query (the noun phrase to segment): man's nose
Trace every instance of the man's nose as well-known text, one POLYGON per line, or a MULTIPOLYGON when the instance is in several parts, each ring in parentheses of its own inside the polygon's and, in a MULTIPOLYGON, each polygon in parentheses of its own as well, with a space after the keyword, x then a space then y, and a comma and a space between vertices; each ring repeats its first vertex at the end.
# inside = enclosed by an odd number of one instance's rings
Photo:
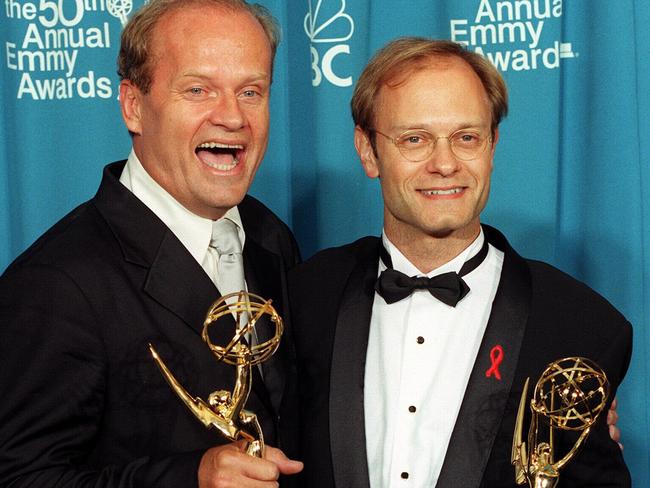
POLYGON ((426 162, 426 168, 428 172, 441 174, 443 176, 449 176, 459 170, 461 164, 460 160, 456 157, 451 149, 451 144, 448 137, 441 136, 436 138, 433 144, 434 146, 430 155, 426 162))
POLYGON ((245 125, 245 118, 240 106, 238 98, 233 94, 220 94, 212 103, 210 115, 210 122, 214 125, 222 126, 228 130, 233 131, 240 129, 245 125))

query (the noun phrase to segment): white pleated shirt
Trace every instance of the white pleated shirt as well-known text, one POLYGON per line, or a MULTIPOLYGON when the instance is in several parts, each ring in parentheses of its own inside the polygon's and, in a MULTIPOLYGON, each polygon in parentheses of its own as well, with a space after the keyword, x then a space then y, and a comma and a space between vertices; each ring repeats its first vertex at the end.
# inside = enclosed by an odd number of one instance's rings
MULTIPOLYGON (((418 487, 434 487, 438 479, 452 432, 487 323, 498 285, 503 262, 503 253, 490 245, 486 258, 476 269, 463 277, 471 291, 453 308, 439 301, 426 290, 417 290, 407 298, 389 305, 376 293, 373 305, 366 362, 364 398, 366 441, 371 488, 418 487)), ((430 277, 450 271, 458 272, 466 261, 479 252, 485 239, 482 230, 477 239, 457 257, 426 275, 430 277)), ((396 269, 410 276, 423 275, 383 234, 382 239, 396 269)), ((380 260, 378 274, 386 268, 380 260)))

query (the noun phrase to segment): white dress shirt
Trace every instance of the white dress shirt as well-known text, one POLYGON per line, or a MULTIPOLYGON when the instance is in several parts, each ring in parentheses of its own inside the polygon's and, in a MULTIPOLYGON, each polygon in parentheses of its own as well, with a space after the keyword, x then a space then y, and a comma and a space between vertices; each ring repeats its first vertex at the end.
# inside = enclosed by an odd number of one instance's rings
MULTIPOLYGON (((451 435, 487 323, 498 285, 503 261, 503 253, 490 245, 486 258, 476 269, 463 277, 471 291, 454 308, 439 301, 426 290, 417 290, 407 298, 389 305, 376 293, 373 305, 366 362, 364 398, 366 443, 371 488, 414 487, 434 487, 437 482, 451 435)), ((463 264, 481 249, 485 238, 482 231, 477 239, 457 257, 426 275, 430 277, 444 272, 459 271, 463 264)), ((423 275, 383 234, 382 239, 396 269, 410 276, 423 275)), ((380 260, 378 273, 387 268, 380 260)))
MULTIPOLYGON (((176 236, 205 271, 213 279, 214 271, 211 267, 208 255, 208 249, 212 233, 212 220, 201 217, 189 211, 164 189, 148 174, 132 149, 119 181, 160 218, 163 222, 176 236)), ((227 218, 233 221, 237 226, 240 239, 243 249, 245 240, 245 233, 239 212, 236 206, 227 211, 222 218, 227 218)))

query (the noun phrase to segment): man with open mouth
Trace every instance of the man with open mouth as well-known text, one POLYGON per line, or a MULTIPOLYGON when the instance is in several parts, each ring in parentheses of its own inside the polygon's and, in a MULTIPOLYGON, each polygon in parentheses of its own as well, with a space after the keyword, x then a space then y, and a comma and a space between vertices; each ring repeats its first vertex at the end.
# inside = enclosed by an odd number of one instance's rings
POLYGON ((0 280, 0 391, 0 485, 19 487, 79 486, 108 487, 277 486, 278 476, 298 473, 302 465, 283 454, 295 452, 291 440, 293 413, 290 334, 286 334, 275 357, 252 371, 254 378, 247 408, 256 413, 267 444, 263 459, 245 455, 243 442, 229 443, 199 423, 165 382, 149 352, 148 343, 154 345, 176 377, 191 394, 206 400, 215 388, 233 389, 235 368, 216 361, 200 334, 207 309, 221 295, 242 289, 271 300, 278 313, 288 319, 284 273, 299 260, 298 248, 288 227, 260 202, 246 195, 267 147, 269 126, 269 103, 274 55, 279 39, 275 21, 265 9, 239 0, 152 0, 132 18, 123 32, 119 58, 121 112, 134 146, 127 160, 107 165, 97 195, 61 220, 9 267, 0 280), (241 264, 231 277, 221 266, 222 256, 241 264))

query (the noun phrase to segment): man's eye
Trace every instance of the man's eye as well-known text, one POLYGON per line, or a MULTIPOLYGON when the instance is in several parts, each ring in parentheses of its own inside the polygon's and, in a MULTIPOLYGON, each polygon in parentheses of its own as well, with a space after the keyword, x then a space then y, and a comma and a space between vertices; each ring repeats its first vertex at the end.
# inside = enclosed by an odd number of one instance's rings
POLYGON ((478 134, 474 133, 459 133, 454 136, 454 141, 459 144, 466 145, 474 145, 480 142, 480 138, 478 134))
POLYGON ((427 143, 428 139, 424 134, 419 134, 409 134, 402 137, 399 142, 401 145, 408 146, 415 146, 422 145, 427 143))
POLYGON ((245 90, 243 93, 244 97, 250 98, 258 95, 258 92, 254 90, 245 90))
POLYGON ((189 89, 189 92, 193 95, 200 95, 204 93, 204 91, 202 88, 198 87, 193 87, 189 89))

